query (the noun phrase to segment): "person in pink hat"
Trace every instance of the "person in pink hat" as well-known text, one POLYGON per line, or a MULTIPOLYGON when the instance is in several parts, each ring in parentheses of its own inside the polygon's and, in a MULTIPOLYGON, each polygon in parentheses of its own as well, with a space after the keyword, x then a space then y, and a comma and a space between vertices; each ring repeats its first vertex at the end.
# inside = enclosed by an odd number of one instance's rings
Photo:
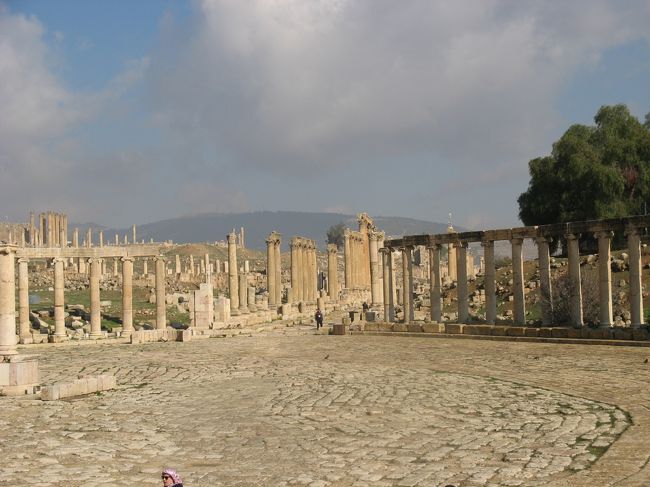
POLYGON ((183 487, 182 479, 180 475, 176 471, 175 469, 168 468, 164 468, 161 476, 163 483, 163 487, 183 487))

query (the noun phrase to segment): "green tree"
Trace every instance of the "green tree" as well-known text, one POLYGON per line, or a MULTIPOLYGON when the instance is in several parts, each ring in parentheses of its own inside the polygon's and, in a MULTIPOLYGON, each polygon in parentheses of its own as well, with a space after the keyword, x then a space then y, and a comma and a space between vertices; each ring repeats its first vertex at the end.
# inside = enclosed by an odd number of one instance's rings
POLYGON ((602 106, 595 117, 595 126, 572 125, 553 146, 551 155, 534 159, 529 162, 530 181, 527 191, 518 196, 519 216, 524 225, 535 225, 604 218, 611 218, 643 213, 644 205, 650 198, 650 126, 650 113, 646 118, 646 127, 631 114, 625 105, 602 106))
POLYGON ((342 247, 344 243, 344 233, 346 228, 345 223, 341 222, 332 226, 328 229, 326 234, 327 238, 327 244, 336 244, 338 248, 342 247))

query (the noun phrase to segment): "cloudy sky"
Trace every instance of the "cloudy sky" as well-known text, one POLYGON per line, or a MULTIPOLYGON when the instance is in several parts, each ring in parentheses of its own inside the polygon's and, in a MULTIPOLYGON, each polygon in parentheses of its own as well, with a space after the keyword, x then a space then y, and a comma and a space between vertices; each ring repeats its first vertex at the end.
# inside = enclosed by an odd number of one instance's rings
POLYGON ((0 217, 24 222, 30 209, 67 211, 71 221, 123 226, 194 213, 275 210, 365 212, 379 216, 401 216, 444 222, 451 211, 456 224, 474 229, 518 225, 516 197, 528 187, 527 161, 550 151, 552 143, 573 123, 590 123, 601 104, 625 103, 641 119, 650 109, 650 0, 497 1, 373 0, 112 0, 0 0, 0 217))

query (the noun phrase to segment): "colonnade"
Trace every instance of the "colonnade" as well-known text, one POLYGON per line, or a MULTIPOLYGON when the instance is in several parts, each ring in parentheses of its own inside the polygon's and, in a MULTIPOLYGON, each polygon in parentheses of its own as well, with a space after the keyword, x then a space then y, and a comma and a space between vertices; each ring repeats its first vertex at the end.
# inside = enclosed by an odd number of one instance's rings
POLYGON ((270 233, 266 240, 267 248, 267 263, 266 274, 267 278, 268 302, 270 308, 275 309, 282 304, 282 290, 283 292, 281 277, 281 235, 275 231, 270 233))
MULTIPOLYGON (((513 323, 522 326, 526 324, 526 314, 522 249, 525 239, 533 240, 537 244, 542 325, 553 325, 553 293, 550 268, 550 244, 555 238, 564 237, 567 246, 570 314, 569 326, 580 327, 584 325, 583 317, 579 242, 580 236, 593 235, 598 244, 599 326, 610 327, 613 323, 612 283, 611 272, 611 241, 615 234, 625 235, 629 255, 629 301, 632 327, 638 327, 644 324, 641 272, 641 236, 643 229, 650 226, 650 217, 646 216, 516 228, 447 234, 408 236, 386 242, 386 248, 382 249, 384 285, 384 294, 389 293, 394 281, 392 266, 392 249, 400 249, 403 255, 404 303, 404 322, 414 319, 411 307, 412 293, 411 250, 417 245, 427 246, 430 254, 430 297, 431 303, 430 320, 440 322, 442 315, 442 295, 440 265, 440 252, 443 245, 452 245, 455 251, 457 278, 457 304, 458 322, 465 323, 469 317, 467 261, 467 249, 470 242, 480 242, 484 252, 485 272, 485 319, 488 324, 496 322, 497 311, 494 241, 509 240, 511 247, 513 282, 512 289, 513 323)), ((394 305, 389 298, 384 304, 384 320, 394 321, 394 305)))
POLYGON ((317 296, 317 272, 316 241, 302 237, 293 237, 290 242, 291 260, 291 298, 293 303, 304 302, 315 303, 317 296))

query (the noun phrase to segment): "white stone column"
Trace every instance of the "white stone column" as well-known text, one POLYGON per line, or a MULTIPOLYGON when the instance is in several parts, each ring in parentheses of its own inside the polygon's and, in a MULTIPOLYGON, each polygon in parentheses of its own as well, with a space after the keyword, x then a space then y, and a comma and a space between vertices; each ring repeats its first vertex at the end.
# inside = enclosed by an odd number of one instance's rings
POLYGON ((132 292, 133 269, 134 257, 124 257, 121 259, 122 263, 122 335, 129 337, 133 332, 133 315, 132 292))
POLYGON ((352 289, 352 264, 350 231, 347 229, 345 229, 344 234, 344 284, 346 289, 352 289))
POLYGON ((370 273, 371 295, 371 302, 372 306, 381 306, 382 302, 381 297, 381 292, 379 286, 379 274, 378 251, 378 235, 374 231, 368 234, 369 244, 370 273))
POLYGON ((104 246, 103 232, 101 229, 99 232, 99 246, 102 247, 104 246))
POLYGON ((308 255, 309 249, 309 244, 307 240, 304 240, 301 249, 302 278, 302 293, 303 301, 309 302, 311 297, 310 292, 310 260, 308 255))
POLYGON ((17 345, 15 306, 15 259, 17 247, 12 245, 2 245, 0 248, 0 357, 5 356, 17 355, 16 343, 17 345))
MULTIPOLYGON (((272 309, 277 309, 276 294, 276 281, 275 272, 276 274, 275 255, 276 255, 274 246, 275 246, 274 234, 272 233, 266 238, 267 250, 267 265, 266 272, 267 278, 268 300, 269 307, 272 309)), ((292 250, 292 258, 293 256, 293 248, 292 250)))
POLYGON ((523 269, 523 257, 522 252, 523 238, 515 238, 517 237, 511 239, 512 262, 513 270, 513 320, 515 325, 520 326, 525 326, 526 322, 525 309, 524 280, 523 269))
POLYGON ((249 310, 247 305, 248 299, 248 288, 247 277, 246 273, 242 272, 239 276, 239 285, 238 289, 239 293, 239 310, 240 314, 248 314, 249 310))
POLYGON ((89 258, 88 262, 90 269, 90 302, 91 328, 90 337, 97 338, 102 336, 101 329, 101 317, 100 294, 100 278, 102 262, 102 259, 98 258, 89 258))
POLYGON ((154 258, 155 264, 155 284, 156 306, 156 329, 165 329, 167 325, 166 314, 166 291, 165 287, 166 269, 166 260, 164 256, 160 255, 154 258))
POLYGON ((180 256, 179 254, 175 254, 175 276, 178 278, 180 276, 181 272, 181 265, 180 256))
POLYGON ((205 253, 204 257, 204 261, 206 277, 206 283, 211 284, 212 282, 212 274, 211 269, 210 258, 209 253, 205 253))
POLYGON ((549 238, 544 237, 537 237, 536 240, 538 248, 538 257, 540 280, 540 295, 541 303, 542 325, 547 326, 553 325, 553 295, 551 282, 550 263, 549 238))
POLYGON ((610 327, 613 322, 612 284, 611 275, 611 239, 614 233, 610 231, 595 232, 595 236, 598 240, 598 249, 599 255, 598 259, 599 275, 599 323, 601 327, 610 327))
POLYGON ((581 288, 580 259, 579 256, 579 239, 580 235, 576 234, 566 234, 568 255, 569 295, 570 309, 569 309, 571 325, 577 328, 583 327, 582 295, 581 288))
POLYGON ((281 247, 281 238, 280 234, 276 234, 276 240, 273 247, 275 256, 274 260, 275 270, 274 275, 275 283, 276 303, 278 306, 282 304, 282 296, 283 292, 282 279, 282 270, 281 247))
POLYGON ((435 244, 429 248, 429 258, 430 296, 430 317, 431 321, 439 323, 441 320, 442 315, 441 288, 440 255, 441 245, 435 244))
POLYGON ((402 250, 403 283, 403 302, 404 316, 403 323, 410 323, 413 319, 412 277, 412 266, 411 257, 412 247, 404 247, 402 250))
POLYGON ((193 255, 190 255, 189 258, 189 273, 194 276, 195 272, 194 259, 193 255))
POLYGON ((148 258, 145 257, 143 260, 143 274, 146 278, 148 275, 148 258))
POLYGON ((25 258, 18 258, 18 287, 19 309, 19 339, 21 343, 32 343, 32 338, 29 313, 29 292, 28 269, 28 264, 29 260, 25 258))
POLYGON ((229 280, 229 294, 231 311, 231 315, 235 316, 239 315, 239 291, 238 272, 236 248, 237 237, 233 230, 227 237, 228 246, 229 280))
POLYGON ((87 229, 86 242, 86 247, 92 247, 92 229, 90 228, 87 229))
POLYGON ((290 261, 291 269, 290 267, 291 277, 291 302, 299 302, 299 287, 300 289, 299 276, 298 253, 299 252, 297 239, 295 237, 290 240, 290 255, 291 263, 290 261))
POLYGON ((317 293, 317 267, 316 248, 316 244, 314 240, 310 240, 310 245, 308 250, 309 264, 309 277, 310 275, 309 284, 310 302, 316 303, 317 293))
POLYGON ((456 250, 457 295, 458 297, 458 323, 467 323, 469 316, 468 296, 469 298, 467 276, 467 242, 461 242, 453 245, 456 250))
POLYGON ((495 264, 494 241, 490 240, 482 240, 481 245, 484 249, 484 253, 485 277, 484 281, 485 299, 486 321, 489 324, 496 324, 496 275, 495 264))
POLYGON ((631 327, 638 328, 644 324, 644 314, 642 292, 642 270, 640 242, 641 244, 639 229, 630 226, 626 231, 629 254, 629 269, 630 291, 629 295, 631 319, 631 327))
POLYGON ((393 289, 393 280, 394 278, 393 273, 392 250, 388 248, 382 248, 381 251, 382 257, 383 277, 384 299, 383 303, 384 307, 384 321, 389 322, 393 322, 395 318, 395 314, 392 287, 393 289))
POLYGON ((57 341, 64 340, 67 336, 65 326, 64 293, 64 259, 60 258, 53 258, 54 276, 54 326, 55 324, 54 339, 57 341))
POLYGON ((336 244, 327 244, 328 260, 328 293, 331 302, 338 302, 338 257, 337 259, 338 251, 336 244))
POLYGON ((247 302, 248 308, 251 313, 255 313, 257 311, 257 307, 255 299, 256 297, 256 290, 254 286, 248 286, 247 291, 247 302))
POLYGON ((136 232, 136 226, 134 223, 132 226, 132 243, 135 244, 137 243, 136 232))

